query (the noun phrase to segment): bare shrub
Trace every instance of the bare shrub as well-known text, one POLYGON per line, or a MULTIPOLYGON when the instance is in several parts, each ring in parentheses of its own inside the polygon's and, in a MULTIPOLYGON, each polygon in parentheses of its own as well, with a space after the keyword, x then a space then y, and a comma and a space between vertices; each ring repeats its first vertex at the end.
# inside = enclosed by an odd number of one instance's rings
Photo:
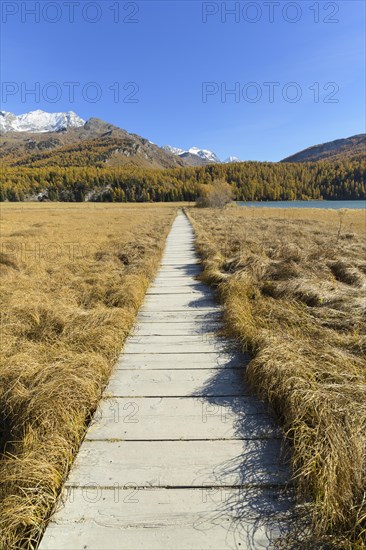
POLYGON ((196 202, 196 206, 204 208, 206 207, 217 208, 223 208, 230 203, 233 199, 233 192, 231 187, 225 180, 216 180, 211 184, 202 185, 200 188, 200 194, 196 202))

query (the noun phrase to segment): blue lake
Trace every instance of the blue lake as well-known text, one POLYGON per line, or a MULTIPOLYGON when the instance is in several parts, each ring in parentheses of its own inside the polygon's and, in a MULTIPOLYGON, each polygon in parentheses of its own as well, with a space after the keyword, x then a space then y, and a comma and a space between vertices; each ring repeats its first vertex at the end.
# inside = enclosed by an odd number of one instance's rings
POLYGON ((319 201, 315 200, 303 201, 276 201, 260 202, 250 201, 246 202, 242 201, 236 201, 239 206, 262 208, 264 207, 269 208, 308 208, 331 209, 366 209, 366 200, 337 200, 331 201, 327 200, 319 201))

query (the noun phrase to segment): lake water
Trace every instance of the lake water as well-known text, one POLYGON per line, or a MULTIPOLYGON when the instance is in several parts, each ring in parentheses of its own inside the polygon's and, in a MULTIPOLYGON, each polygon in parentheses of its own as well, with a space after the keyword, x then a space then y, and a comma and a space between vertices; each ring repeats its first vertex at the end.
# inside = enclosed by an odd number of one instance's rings
POLYGON ((269 208, 309 208, 332 209, 366 209, 366 200, 337 200, 331 201, 327 200, 319 201, 314 200, 304 201, 270 201, 266 202, 236 201, 239 206, 262 208, 264 207, 269 208))

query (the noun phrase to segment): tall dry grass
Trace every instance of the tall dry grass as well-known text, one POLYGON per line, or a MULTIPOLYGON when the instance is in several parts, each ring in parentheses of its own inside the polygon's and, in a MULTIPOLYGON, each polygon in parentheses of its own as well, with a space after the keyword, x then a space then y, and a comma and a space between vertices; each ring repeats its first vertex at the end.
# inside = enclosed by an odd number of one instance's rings
POLYGON ((35 548, 93 413, 149 284, 159 264, 163 244, 177 208, 151 205, 143 206, 33 204, 27 205, 3 205, 1 215, 1 317, 2 356, 0 368, 1 433, 0 478, 0 549, 7 550, 35 548))
POLYGON ((236 336, 253 357, 246 371, 246 377, 259 396, 272 404, 291 443, 294 478, 305 520, 310 520, 311 527, 294 542, 287 542, 290 547, 312 548, 325 547, 362 549, 366 546, 366 296, 366 213, 361 211, 288 210, 229 208, 225 211, 189 209, 188 213, 195 227, 198 249, 204 261, 204 278, 217 286, 224 308, 227 330, 236 336))

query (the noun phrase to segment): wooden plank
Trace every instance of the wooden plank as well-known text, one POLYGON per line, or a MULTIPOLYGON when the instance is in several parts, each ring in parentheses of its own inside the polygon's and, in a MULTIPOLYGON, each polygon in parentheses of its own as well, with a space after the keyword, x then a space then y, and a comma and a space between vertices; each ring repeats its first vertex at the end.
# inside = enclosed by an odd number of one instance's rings
MULTIPOLYGON (((166 253, 162 256, 162 260, 168 257, 171 257, 175 259, 184 261, 187 260, 195 260, 196 264, 198 262, 198 258, 196 254, 194 252, 184 251, 183 252, 167 253, 166 253)), ((164 270, 164 267, 161 267, 162 270, 164 270)))
POLYGON ((169 276, 186 277, 191 278, 198 277, 202 272, 202 268, 198 265, 184 266, 185 265, 180 266, 179 265, 175 266, 168 266, 161 272, 161 276, 169 276))
POLYGON ((177 288, 204 288, 204 284, 194 279, 189 278, 173 277, 164 277, 166 278, 156 279, 155 282, 148 288, 153 289, 157 289, 169 287, 174 289, 177 288))
POLYGON ((40 546, 40 550, 60 550, 61 548, 71 550, 174 550, 220 550, 237 548, 261 550, 269 549, 271 542, 285 529, 279 518, 290 508, 291 502, 288 496, 278 497, 278 491, 269 489, 216 488, 176 489, 140 489, 133 486, 124 489, 118 487, 113 489, 97 487, 68 489, 67 504, 54 524, 50 525, 40 546))
POLYGON ((178 286, 191 287, 195 287, 199 288, 203 291, 208 289, 203 285, 205 284, 194 278, 188 277, 184 278, 184 277, 169 276, 163 277, 155 280, 153 284, 149 287, 151 288, 165 286, 180 287, 178 286))
POLYGON ((208 322, 203 324, 200 320, 195 321, 177 322, 174 323, 170 322, 156 322, 140 321, 134 328, 132 334, 136 336, 159 335, 163 335, 167 336, 172 335, 193 335, 197 334, 203 336, 216 333, 221 328, 221 324, 217 321, 208 322))
POLYGON ((215 305, 217 309, 220 309, 219 305, 212 299, 212 294, 205 290, 200 289, 196 291, 193 296, 183 296, 179 294, 172 296, 167 296, 163 298, 156 296, 146 296, 142 310, 144 310, 150 306, 150 305, 159 306, 162 308, 166 307, 167 305, 175 307, 204 307, 205 304, 210 304, 215 305))
POLYGON ((173 275, 173 276, 163 276, 156 279, 155 280, 154 284, 150 286, 150 288, 163 286, 165 287, 169 285, 174 287, 177 286, 187 286, 185 287, 194 286, 201 282, 197 279, 190 277, 185 278, 178 275, 178 276, 173 275))
POLYGON ((218 308, 206 310, 196 309, 183 309, 177 312, 175 311, 156 311, 152 312, 146 311, 142 307, 137 317, 137 324, 141 321, 153 323, 158 322, 180 323, 185 322, 197 322, 201 320, 205 322, 209 322, 212 320, 220 320, 222 316, 221 310, 218 308))
MULTIPOLYGON (((141 336, 131 337, 126 343, 123 350, 123 354, 163 354, 180 353, 184 354, 207 353, 215 352, 220 353, 231 350, 227 341, 220 341, 216 338, 210 336, 206 335, 172 336, 141 336)), ((187 367, 189 367, 189 358, 187 358, 187 367)))
POLYGON ((147 296, 157 294, 171 294, 175 295, 184 293, 191 294, 198 294, 207 295, 207 289, 203 283, 193 282, 189 284, 178 284, 174 282, 168 281, 164 281, 163 283, 157 284, 152 285, 147 292, 147 296))
POLYGON ((193 353, 188 355, 179 353, 163 354, 148 354, 128 355, 122 354, 119 359, 116 366, 117 369, 134 369, 138 370, 143 369, 187 369, 188 367, 191 369, 213 369, 238 368, 246 365, 249 359, 245 354, 241 354, 219 353, 212 352, 208 353, 193 353))
POLYGON ((179 264, 175 266, 162 266, 160 269, 160 273, 179 271, 180 270, 187 274, 190 272, 193 272, 198 271, 198 272, 202 271, 202 269, 201 265, 197 262, 187 265, 184 264, 186 263, 179 264))
POLYGON ((153 311, 161 312, 166 311, 174 311, 195 309, 199 308, 201 311, 209 309, 212 310, 220 310, 219 306, 215 302, 209 294, 201 292, 197 292, 193 296, 187 295, 180 295, 170 296, 168 295, 163 298, 156 296, 147 296, 141 310, 142 312, 153 311))
MULTIPOLYGON (((140 336, 133 333, 128 339, 126 347, 133 344, 138 344, 142 345, 153 344, 160 346, 168 345, 170 346, 176 344, 179 348, 182 344, 188 347, 192 344, 200 343, 204 342, 210 344, 212 347, 211 352, 214 351, 216 346, 222 347, 223 346, 227 349, 233 349, 233 343, 229 343, 227 339, 218 336, 213 333, 202 333, 195 334, 181 335, 160 335, 140 336)), ((205 327, 201 327, 202 331, 205 327)))
POLYGON ((175 235, 174 240, 168 238, 166 242, 166 252, 171 251, 177 251, 181 249, 188 248, 195 250, 195 240, 189 235, 182 235, 182 239, 176 236, 175 235))
MULTIPOLYGON (((185 273, 183 269, 184 268, 175 269, 170 267, 168 272, 168 268, 164 273, 160 273, 165 281, 167 278, 172 279, 176 278, 180 279, 186 275, 187 279, 185 280, 190 281, 195 281, 201 275, 202 271, 201 269, 195 269, 185 273)), ((157 279, 157 282, 159 282, 159 279, 157 279)))
POLYGON ((180 294, 188 294, 194 296, 200 294, 204 294, 205 290, 203 285, 199 283, 195 284, 187 285, 173 285, 169 284, 169 287, 167 284, 163 285, 155 285, 149 288, 148 293, 147 291, 147 296, 152 295, 171 295, 176 296, 180 294))
POLYGON ((135 398, 123 398, 103 399, 86 437, 89 440, 160 440, 241 439, 245 438, 249 439, 275 437, 277 434, 274 422, 269 419, 267 406, 248 395, 240 398, 234 397, 223 397, 201 398, 191 397, 135 398))
POLYGON ((178 258, 186 257, 195 258, 197 257, 194 247, 186 247, 182 246, 175 250, 170 250, 163 253, 163 258, 171 257, 178 258))
POLYGON ((165 370, 161 369, 151 370, 133 370, 115 371, 105 391, 105 396, 124 397, 137 397, 190 396, 194 395, 211 396, 237 396, 249 394, 243 380, 245 371, 241 368, 236 369, 224 369, 219 376, 216 370, 202 369, 181 369, 165 370))
POLYGON ((179 269, 187 269, 199 271, 202 271, 202 268, 196 257, 187 256, 185 257, 179 257, 176 256, 172 257, 168 257, 164 258, 161 264, 159 275, 163 275, 167 272, 179 269), (171 261, 172 265, 169 264, 168 261, 171 261))
MULTIPOLYGON (((182 341, 179 344, 178 341, 170 343, 166 342, 161 345, 147 342, 148 343, 137 343, 129 342, 125 345, 124 352, 125 355, 149 355, 161 355, 166 354, 168 355, 180 353, 185 355, 186 359, 186 368, 189 368, 190 356, 198 354, 224 353, 231 350, 226 343, 222 344, 217 343, 214 345, 209 341, 201 339, 198 335, 199 341, 193 343, 187 344, 182 341)), ((166 337, 167 339, 174 337, 166 337)))
POLYGON ((162 256, 163 258, 169 256, 180 258, 187 258, 197 259, 197 255, 195 249, 190 245, 187 246, 182 244, 178 247, 174 249, 171 249, 167 248, 163 254, 162 256))
POLYGON ((122 442, 86 441, 80 451, 66 486, 75 486, 84 487, 96 484, 101 487, 127 486, 131 484, 142 487, 191 487, 256 486, 285 484, 288 477, 288 469, 281 452, 281 441, 277 439, 264 440, 200 441, 193 443, 189 441, 144 441, 122 442))
POLYGON ((188 313, 191 311, 198 310, 202 313, 209 313, 220 312, 220 308, 212 302, 208 300, 204 301, 205 300, 198 300, 194 303, 193 299, 191 304, 184 305, 184 304, 181 305, 173 303, 162 304, 154 303, 147 304, 142 308, 141 313, 147 313, 151 312, 156 313, 172 312, 183 313, 188 313))

